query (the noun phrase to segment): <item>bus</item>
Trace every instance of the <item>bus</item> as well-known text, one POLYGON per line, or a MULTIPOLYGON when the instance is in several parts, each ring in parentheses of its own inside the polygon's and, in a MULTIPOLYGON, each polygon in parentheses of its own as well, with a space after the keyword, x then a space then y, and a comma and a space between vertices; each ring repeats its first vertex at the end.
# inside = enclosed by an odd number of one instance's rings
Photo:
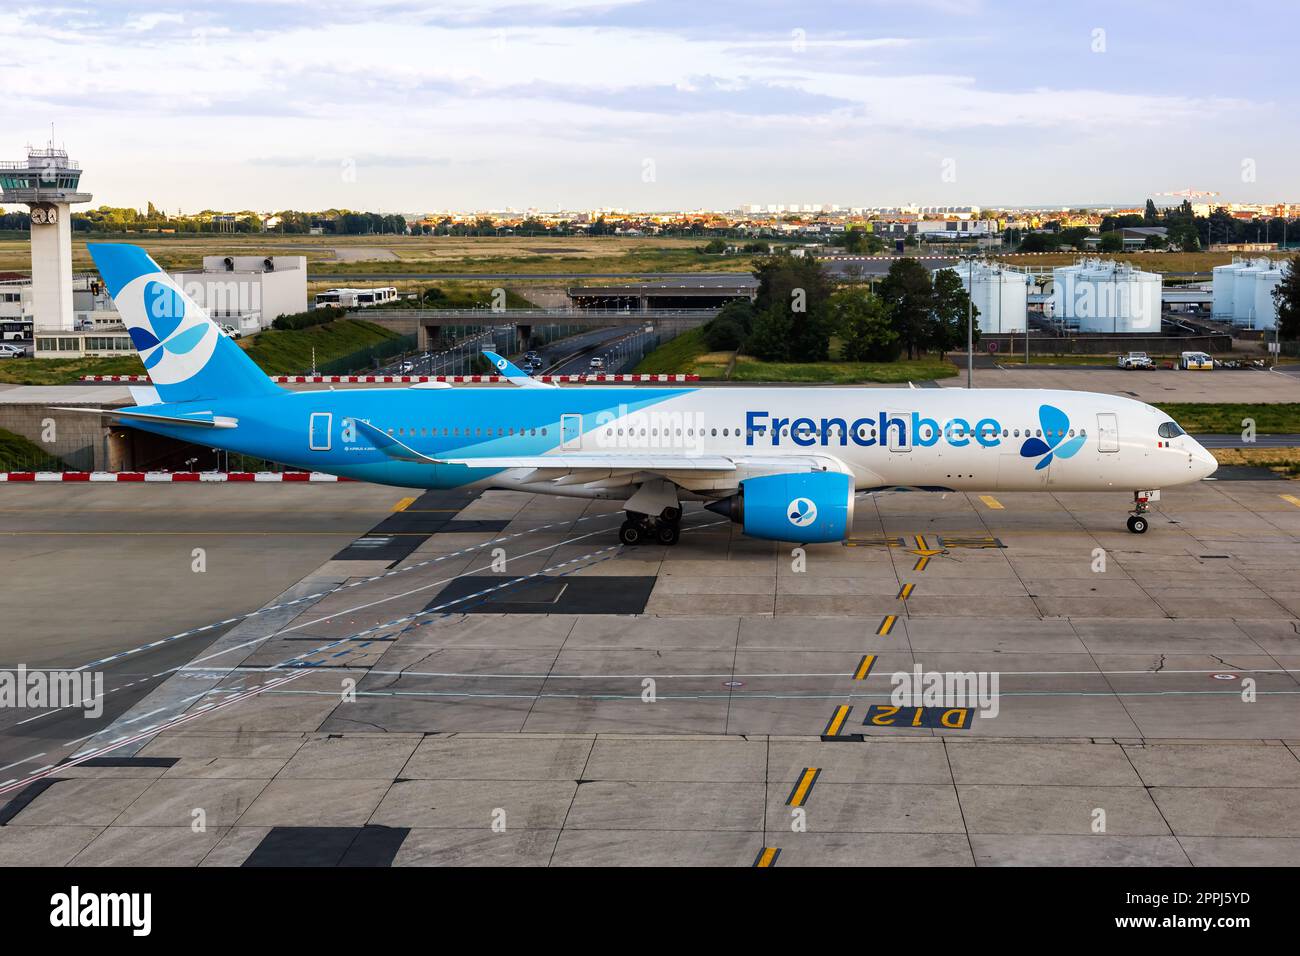
POLYGON ((328 289, 316 294, 314 301, 316 307, 367 308, 396 301, 399 293, 395 287, 377 287, 365 289, 343 288, 328 289))

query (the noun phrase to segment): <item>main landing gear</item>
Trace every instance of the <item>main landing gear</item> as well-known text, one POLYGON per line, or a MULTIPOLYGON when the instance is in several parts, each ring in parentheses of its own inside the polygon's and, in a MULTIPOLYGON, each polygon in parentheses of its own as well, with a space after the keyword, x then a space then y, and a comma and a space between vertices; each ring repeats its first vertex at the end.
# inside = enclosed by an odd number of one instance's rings
POLYGON ((1134 508, 1127 520, 1127 527, 1130 532, 1136 534, 1143 534, 1148 530, 1149 522, 1147 515, 1149 501, 1158 499, 1159 492, 1134 491, 1134 508))
POLYGON ((680 507, 665 509, 658 518, 653 518, 648 515, 636 512, 628 512, 628 517, 619 529, 619 539, 622 544, 631 546, 646 543, 654 543, 671 546, 679 541, 682 512, 680 507))

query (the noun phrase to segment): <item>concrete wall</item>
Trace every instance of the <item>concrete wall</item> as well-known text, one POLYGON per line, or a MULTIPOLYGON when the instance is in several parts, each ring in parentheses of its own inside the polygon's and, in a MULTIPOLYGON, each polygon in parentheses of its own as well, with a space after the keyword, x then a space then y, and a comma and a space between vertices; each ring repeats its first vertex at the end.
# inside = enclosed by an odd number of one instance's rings
POLYGON ((50 455, 60 458, 73 470, 109 470, 113 467, 106 437, 109 431, 98 417, 81 413, 73 413, 38 404, 0 403, 0 428, 28 439, 50 455), (49 422, 53 423, 52 433, 53 441, 45 441, 51 434, 49 422))

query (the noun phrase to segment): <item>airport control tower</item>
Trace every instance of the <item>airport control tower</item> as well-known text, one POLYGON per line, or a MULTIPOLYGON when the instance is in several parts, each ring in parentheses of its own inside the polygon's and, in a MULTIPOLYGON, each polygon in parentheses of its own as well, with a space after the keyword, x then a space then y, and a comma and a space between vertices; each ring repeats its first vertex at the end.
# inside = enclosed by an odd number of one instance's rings
POLYGON ((46 149, 29 148, 26 161, 0 162, 0 202, 7 204, 25 204, 30 208, 32 273, 32 307, 35 329, 68 330, 74 329, 70 204, 90 202, 92 195, 78 191, 81 170, 78 163, 70 161, 65 150, 55 148, 52 141, 46 149))

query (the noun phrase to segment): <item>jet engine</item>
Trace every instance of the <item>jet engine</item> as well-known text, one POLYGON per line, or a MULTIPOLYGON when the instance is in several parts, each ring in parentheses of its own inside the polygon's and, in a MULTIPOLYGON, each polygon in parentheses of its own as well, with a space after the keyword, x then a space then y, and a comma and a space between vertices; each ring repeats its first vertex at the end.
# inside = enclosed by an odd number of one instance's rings
POLYGON ((839 472, 813 472, 809 473, 763 475, 741 481, 738 494, 707 504, 708 509, 742 525, 745 534, 758 538, 803 543, 817 543, 841 541, 847 537, 852 526, 854 507, 854 483, 852 475, 839 472))

